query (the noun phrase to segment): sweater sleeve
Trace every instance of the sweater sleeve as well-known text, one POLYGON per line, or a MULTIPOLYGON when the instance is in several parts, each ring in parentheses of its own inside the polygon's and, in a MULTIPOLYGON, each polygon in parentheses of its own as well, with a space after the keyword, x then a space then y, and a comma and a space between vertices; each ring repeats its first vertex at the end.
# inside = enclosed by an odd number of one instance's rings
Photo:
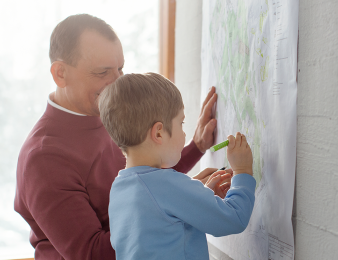
POLYGON ((220 197, 214 195, 213 191, 205 186, 200 182, 196 180, 191 180, 189 177, 177 172, 172 172, 162 175, 162 181, 163 185, 154 184, 158 181, 148 183, 149 188, 160 208, 170 217, 177 221, 182 221, 200 230, 201 232, 210 234, 214 236, 224 236, 239 233, 245 230, 249 222, 254 205, 255 179, 251 176, 247 174, 239 174, 233 177, 231 187, 223 201, 220 197))
POLYGON ((191 142, 186 146, 184 148, 181 154, 181 158, 177 165, 174 166, 173 169, 179 172, 186 173, 188 173, 195 165, 200 159, 203 155, 197 147, 193 140, 191 140, 191 142))
POLYGON ((91 259, 115 259, 115 253, 110 244, 110 231, 101 229, 103 228, 95 212, 90 204, 90 200, 85 187, 85 180, 83 180, 72 162, 56 148, 45 147, 36 149, 29 154, 24 174, 25 176, 25 202, 39 228, 36 232, 41 232, 41 230, 51 243, 64 259, 78 260, 91 259))

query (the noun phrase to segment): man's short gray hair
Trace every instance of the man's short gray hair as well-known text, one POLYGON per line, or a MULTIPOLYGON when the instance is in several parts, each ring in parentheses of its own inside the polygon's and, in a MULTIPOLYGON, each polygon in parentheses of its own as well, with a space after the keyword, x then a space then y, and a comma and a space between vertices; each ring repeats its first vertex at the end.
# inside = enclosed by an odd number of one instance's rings
POLYGON ((101 35, 109 40, 114 41, 118 39, 118 38, 112 27, 103 20, 88 14, 76 14, 68 17, 59 23, 55 28, 52 33, 50 40, 50 48, 49 55, 51 63, 57 60, 61 60, 68 64, 75 67, 80 56, 80 53, 78 48, 79 44, 79 39, 82 33, 86 30, 91 30, 97 32, 101 35))

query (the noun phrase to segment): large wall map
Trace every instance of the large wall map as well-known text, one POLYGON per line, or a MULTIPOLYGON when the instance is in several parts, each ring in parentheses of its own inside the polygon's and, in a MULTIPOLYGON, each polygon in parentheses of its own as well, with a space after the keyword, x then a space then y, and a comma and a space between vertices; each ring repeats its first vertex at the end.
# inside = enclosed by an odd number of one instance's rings
MULTIPOLYGON (((294 259, 294 241, 291 220, 294 186, 296 151, 296 107, 297 85, 296 81, 297 65, 298 7, 298 1, 256 0, 204 0, 203 7, 202 60, 202 93, 206 94, 209 87, 215 85, 218 96, 218 100, 215 112, 218 123, 216 134, 216 143, 224 141, 229 134, 234 134, 239 131, 245 134, 252 149, 254 160, 253 168, 256 181, 256 200, 253 214, 248 227, 242 234, 219 238, 208 236, 208 241, 235 259, 294 259)), ((207 152, 202 161, 202 167, 220 167, 228 164, 225 148, 213 154, 207 152)))

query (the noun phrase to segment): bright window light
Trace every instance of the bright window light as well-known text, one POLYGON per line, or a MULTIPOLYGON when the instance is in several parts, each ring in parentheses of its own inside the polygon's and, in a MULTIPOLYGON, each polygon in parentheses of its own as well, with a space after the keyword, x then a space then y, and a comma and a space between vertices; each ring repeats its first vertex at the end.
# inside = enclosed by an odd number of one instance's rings
POLYGON ((33 257, 34 251, 29 242, 29 236, 30 228, 21 216, 14 211, 14 203, 17 159, 21 147, 29 132, 43 113, 46 107, 48 94, 55 90, 56 86, 50 74, 49 47, 49 39, 53 29, 61 21, 70 15, 86 13, 96 16, 104 20, 113 27, 121 41, 124 50, 125 62, 124 73, 158 71, 158 0, 56 0, 13 0, 9 1, 0 1, 0 96, 0 219, 0 259, 33 257))

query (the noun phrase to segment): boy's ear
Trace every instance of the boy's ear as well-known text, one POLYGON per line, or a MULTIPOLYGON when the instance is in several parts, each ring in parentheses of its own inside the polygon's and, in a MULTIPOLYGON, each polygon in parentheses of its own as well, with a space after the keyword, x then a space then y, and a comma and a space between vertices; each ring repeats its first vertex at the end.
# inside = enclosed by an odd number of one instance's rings
POLYGON ((66 86, 65 73, 66 75, 66 65, 61 61, 54 61, 51 66, 50 71, 53 77, 54 81, 58 87, 63 88, 66 86))
POLYGON ((157 144, 162 144, 163 140, 163 136, 164 130, 163 124, 160 122, 156 122, 151 129, 150 133, 151 137, 152 140, 157 144))

